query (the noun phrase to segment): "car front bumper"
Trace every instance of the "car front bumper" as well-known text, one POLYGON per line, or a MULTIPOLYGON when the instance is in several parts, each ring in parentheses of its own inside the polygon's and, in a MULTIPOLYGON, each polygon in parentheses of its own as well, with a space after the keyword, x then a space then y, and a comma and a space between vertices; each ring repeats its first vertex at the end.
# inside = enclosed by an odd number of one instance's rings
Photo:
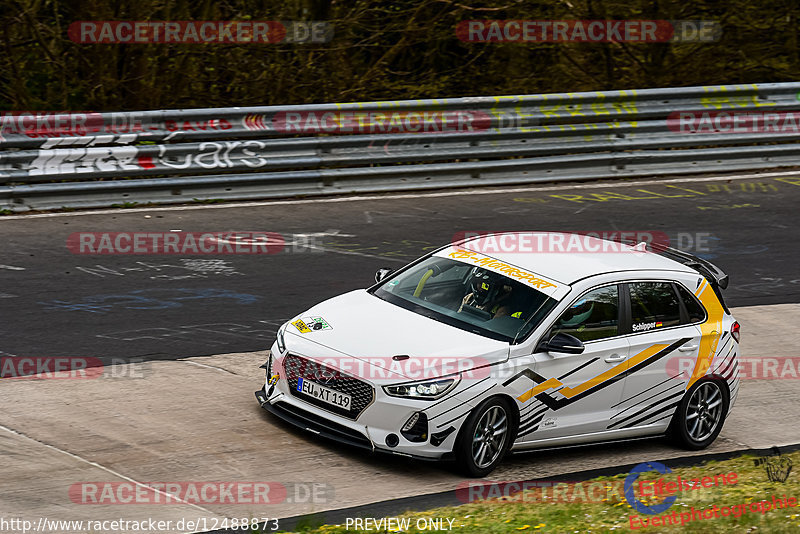
POLYGON ((397 455, 414 457, 429 460, 445 459, 450 457, 461 425, 473 407, 472 403, 459 398, 458 389, 437 401, 399 398, 388 396, 379 385, 372 384, 374 391, 374 400, 354 419, 337 414, 306 401, 303 397, 290 392, 288 382, 280 369, 276 373, 282 376, 272 384, 267 376, 265 386, 254 394, 262 408, 286 422, 319 436, 364 449, 397 455), (428 427, 424 441, 410 441, 401 431, 401 427, 417 412, 424 412, 428 419, 428 427))

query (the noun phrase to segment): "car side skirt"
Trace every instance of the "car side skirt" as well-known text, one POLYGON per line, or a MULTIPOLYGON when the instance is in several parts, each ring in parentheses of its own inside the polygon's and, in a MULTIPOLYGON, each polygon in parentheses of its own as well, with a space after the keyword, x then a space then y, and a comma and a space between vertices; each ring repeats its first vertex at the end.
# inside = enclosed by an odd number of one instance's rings
POLYGON ((669 425, 661 422, 633 428, 608 430, 600 432, 561 437, 526 441, 522 442, 515 442, 512 446, 512 451, 548 448, 587 444, 594 444, 611 441, 632 439, 646 437, 653 437, 663 434, 669 425))

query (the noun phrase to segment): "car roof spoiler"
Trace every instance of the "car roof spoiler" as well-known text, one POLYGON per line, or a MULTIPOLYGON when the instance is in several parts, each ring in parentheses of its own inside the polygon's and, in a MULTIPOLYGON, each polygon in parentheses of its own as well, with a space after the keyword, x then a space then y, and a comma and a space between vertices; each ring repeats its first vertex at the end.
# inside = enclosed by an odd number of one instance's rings
POLYGON ((710 262, 687 252, 672 248, 662 244, 653 243, 648 247, 651 251, 683 264, 694 269, 707 278, 710 282, 715 283, 722 289, 727 289, 729 282, 729 276, 718 267, 710 262))
POLYGON ((648 242, 635 243, 632 239, 612 239, 618 242, 628 245, 640 250, 646 250, 655 253, 691 268, 707 279, 712 289, 716 295, 725 312, 730 314, 730 311, 722 295, 722 291, 728 287, 729 281, 729 276, 718 267, 710 262, 687 252, 672 248, 660 243, 648 242))
POLYGON ((685 251, 675 249, 660 243, 650 242, 641 242, 637 244, 633 240, 623 239, 619 239, 616 241, 639 248, 644 247, 649 251, 660 255, 682 264, 693 269, 705 277, 713 285, 717 286, 721 289, 727 289, 729 282, 729 276, 718 267, 710 262, 685 251))

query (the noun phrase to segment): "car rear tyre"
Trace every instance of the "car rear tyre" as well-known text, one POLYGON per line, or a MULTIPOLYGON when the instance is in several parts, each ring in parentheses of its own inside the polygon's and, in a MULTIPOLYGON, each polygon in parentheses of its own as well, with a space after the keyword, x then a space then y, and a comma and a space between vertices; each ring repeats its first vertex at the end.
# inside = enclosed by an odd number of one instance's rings
POLYGON ((728 410, 729 402, 727 390, 719 380, 705 379, 694 384, 686 394, 677 408, 670 426, 669 433, 674 443, 683 448, 690 450, 698 450, 706 448, 714 441, 721 431, 728 410))
POLYGON ((466 476, 477 477, 483 477, 493 471, 503 458, 510 447, 515 431, 515 422, 513 413, 507 402, 500 398, 496 397, 486 400, 473 410, 467 419, 462 428, 454 449, 456 461, 459 471, 466 476))

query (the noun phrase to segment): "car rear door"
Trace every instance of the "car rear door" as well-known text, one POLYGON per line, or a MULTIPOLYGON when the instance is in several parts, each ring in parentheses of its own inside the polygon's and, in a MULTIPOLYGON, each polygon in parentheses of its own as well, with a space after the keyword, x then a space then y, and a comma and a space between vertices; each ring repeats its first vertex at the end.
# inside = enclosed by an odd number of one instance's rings
POLYGON ((670 418, 681 399, 698 354, 701 332, 697 324, 704 319, 704 313, 699 305, 691 309, 681 299, 692 298, 684 289, 681 293, 677 283, 667 280, 630 281, 622 286, 622 299, 626 312, 626 318, 622 327, 628 334, 631 355, 629 359, 622 399, 611 418, 608 429, 624 429, 651 424, 668 424, 670 418), (697 316, 698 307, 702 316, 697 316))

